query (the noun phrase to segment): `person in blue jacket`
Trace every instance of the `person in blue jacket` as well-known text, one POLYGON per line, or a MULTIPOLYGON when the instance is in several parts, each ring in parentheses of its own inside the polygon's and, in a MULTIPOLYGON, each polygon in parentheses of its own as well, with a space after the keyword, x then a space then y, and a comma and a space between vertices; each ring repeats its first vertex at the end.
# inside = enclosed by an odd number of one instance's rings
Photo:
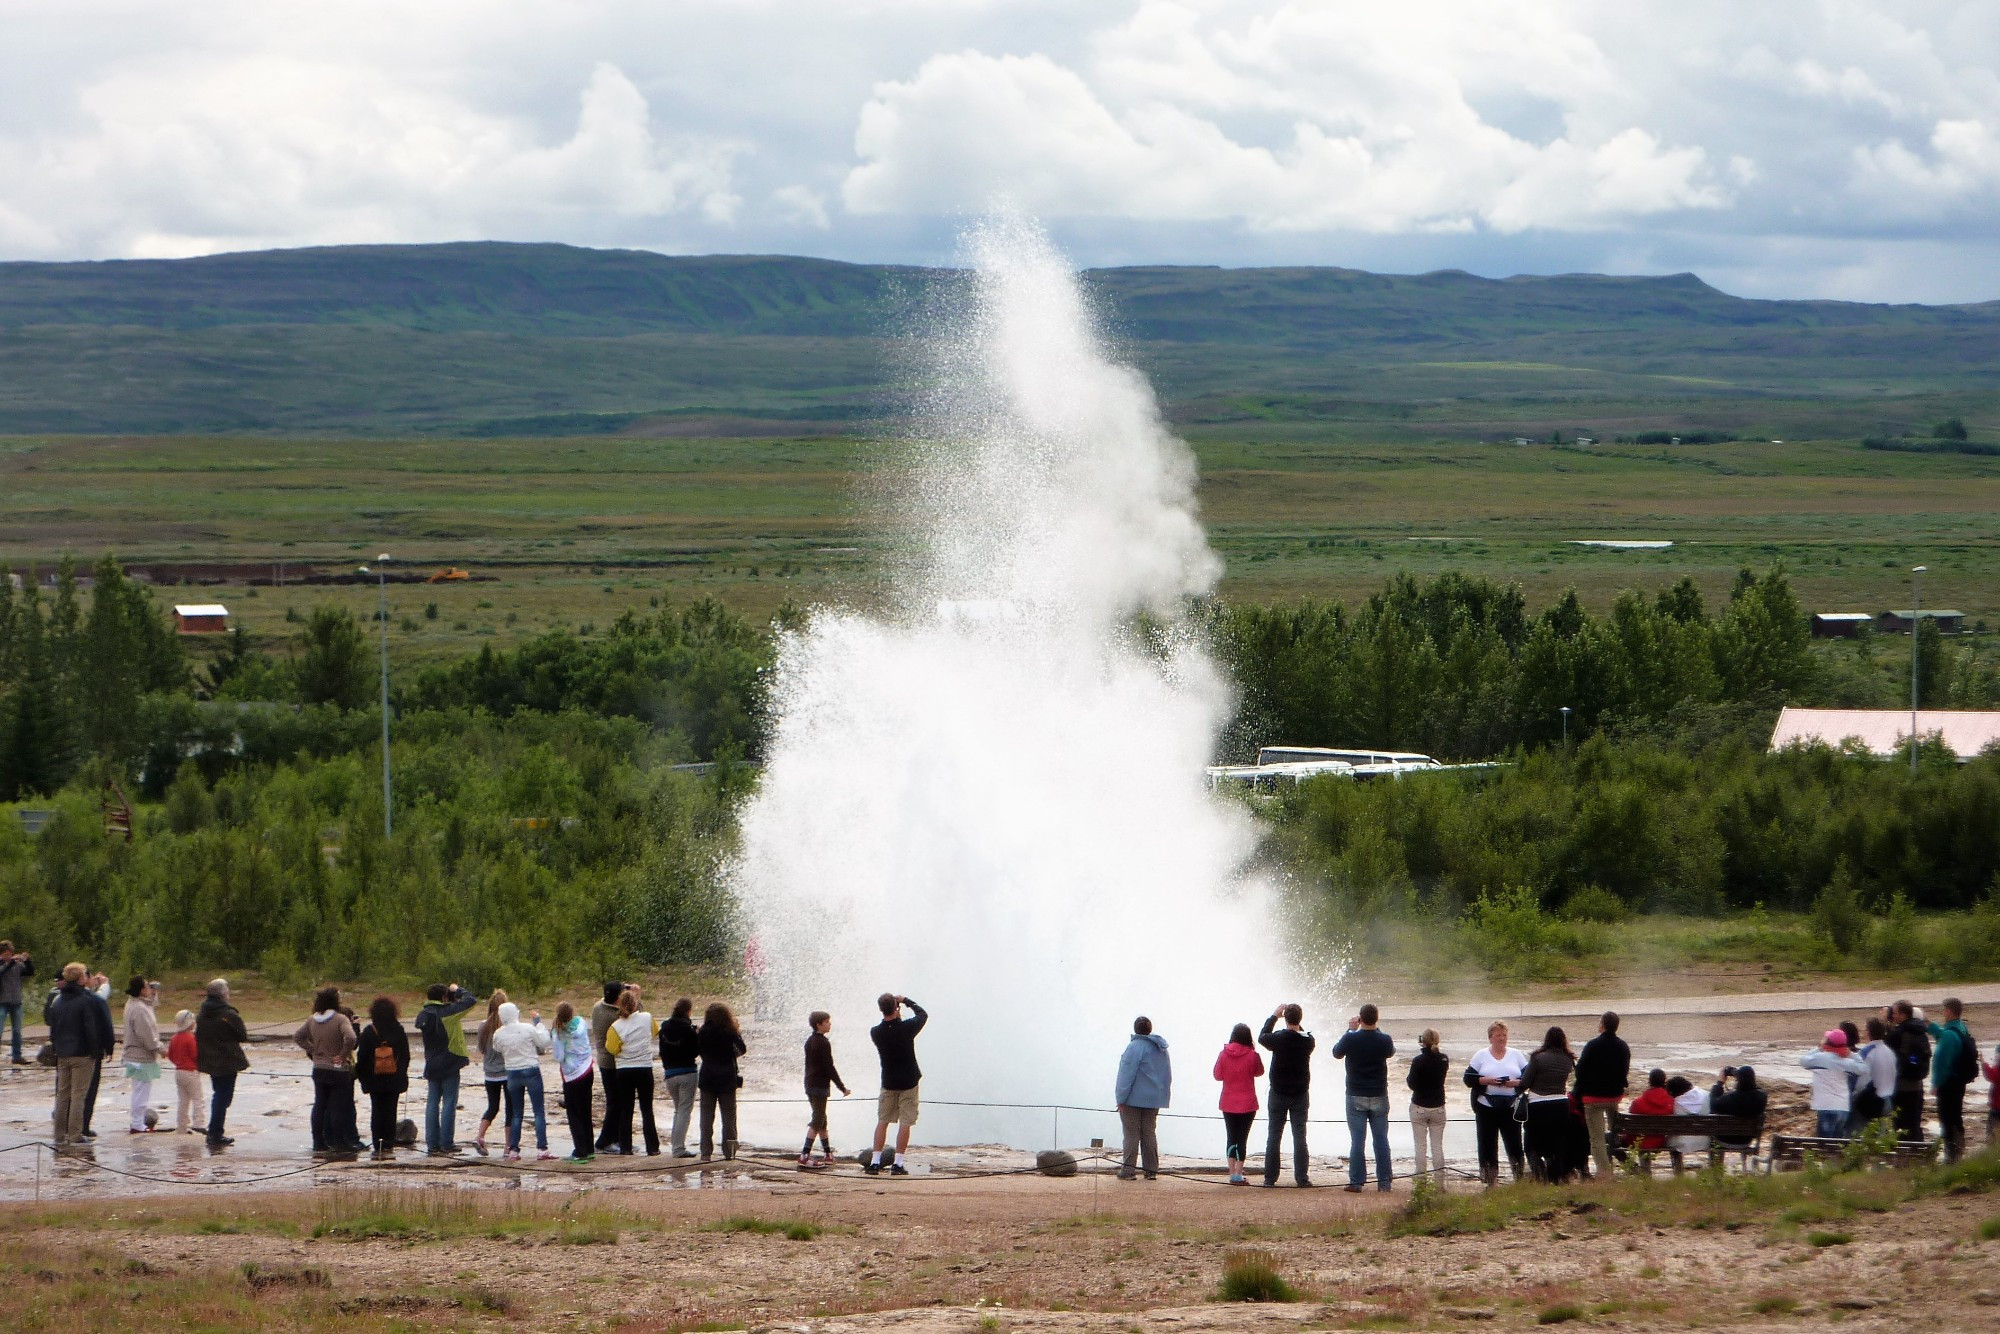
POLYGON ((1171 1068, 1166 1039, 1153 1033, 1150 1019, 1142 1015, 1134 1020, 1133 1035, 1121 1057, 1116 1084, 1116 1100, 1123 1136, 1123 1161, 1117 1177, 1122 1180, 1135 1180, 1135 1164, 1142 1161, 1146 1180, 1157 1180, 1158 1168, 1157 1122, 1159 1111, 1170 1104, 1171 1068))

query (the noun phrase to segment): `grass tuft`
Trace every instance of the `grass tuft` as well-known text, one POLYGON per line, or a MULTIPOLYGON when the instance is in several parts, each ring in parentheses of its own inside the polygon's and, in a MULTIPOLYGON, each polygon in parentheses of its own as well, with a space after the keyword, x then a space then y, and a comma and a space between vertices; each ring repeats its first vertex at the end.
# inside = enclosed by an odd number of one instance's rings
POLYGON ((1751 1309, 1753 1313, 1763 1315, 1777 1315, 1790 1314, 1798 1309, 1799 1303, 1795 1298, 1783 1295, 1770 1295, 1762 1298, 1753 1303, 1751 1309))
POLYGON ((1837 1231, 1813 1231, 1806 1236, 1809 1244, 1818 1248, 1822 1248, 1848 1245, 1853 1239, 1851 1233, 1837 1231))
POLYGON ((1219 1300, 1231 1302, 1264 1302, 1287 1303, 1300 1300, 1300 1294, 1280 1273, 1271 1255, 1261 1250, 1236 1250, 1225 1253, 1223 1274, 1217 1296, 1219 1300))
POLYGON ((1558 1324, 1583 1319, 1586 1314, 1581 1307, 1572 1303, 1563 1303, 1546 1308, 1537 1315, 1537 1323, 1543 1325, 1558 1324))
POLYGON ((810 1241, 820 1236, 823 1230, 819 1224, 801 1220, 786 1220, 768 1219, 747 1215, 730 1216, 701 1226, 700 1231, 727 1233, 748 1233, 760 1235, 781 1235, 793 1241, 810 1241))

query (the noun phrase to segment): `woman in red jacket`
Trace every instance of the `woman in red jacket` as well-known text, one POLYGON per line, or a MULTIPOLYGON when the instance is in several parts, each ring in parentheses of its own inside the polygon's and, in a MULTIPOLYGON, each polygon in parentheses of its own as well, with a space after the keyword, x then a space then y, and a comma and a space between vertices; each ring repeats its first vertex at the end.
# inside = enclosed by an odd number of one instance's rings
MULTIPOLYGON (((1628 1110, 1631 1115, 1674 1115, 1676 1110, 1674 1095, 1666 1089, 1667 1075, 1663 1069, 1655 1069, 1649 1072, 1647 1089, 1632 1100, 1628 1110)), ((1643 1155, 1656 1154, 1667 1147, 1666 1137, 1657 1135, 1639 1136, 1630 1147, 1633 1152, 1643 1155)))
POLYGON ((1255 1080, 1266 1071, 1261 1057, 1254 1047, 1251 1030, 1247 1024, 1238 1023, 1217 1058, 1213 1070, 1213 1077, 1224 1085, 1218 1102, 1225 1122, 1230 1185, 1248 1185, 1243 1168, 1248 1137, 1259 1105, 1255 1080))

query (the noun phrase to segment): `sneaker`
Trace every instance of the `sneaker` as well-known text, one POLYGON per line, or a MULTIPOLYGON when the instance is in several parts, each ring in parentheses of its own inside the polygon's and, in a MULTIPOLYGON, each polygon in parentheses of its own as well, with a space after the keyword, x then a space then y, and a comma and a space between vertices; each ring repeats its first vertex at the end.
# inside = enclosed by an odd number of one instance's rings
POLYGON ((574 1164, 588 1164, 595 1160, 595 1153, 588 1153, 581 1155, 572 1155, 562 1161, 574 1164))
POLYGON ((810 1170, 814 1165, 814 1161, 808 1154, 800 1154, 797 1159, 797 1167, 801 1170, 810 1170))
POLYGON ((1229 1179, 1229 1184, 1233 1186, 1244 1186, 1249 1184, 1248 1180, 1243 1174, 1232 1174, 1229 1179))
POLYGON ((1360 1184, 1348 1184, 1342 1188, 1347 1193, 1362 1193, 1364 1190, 1364 1186, 1360 1184))
POLYGON ((208 1147, 212 1149, 227 1147, 235 1142, 233 1137, 224 1136, 220 1137, 210 1136, 206 1141, 208 1147))
POLYGON ((882 1170, 882 1166, 879 1162, 871 1161, 864 1165, 864 1171, 869 1175, 879 1175, 882 1170))
POLYGON ((681 1148, 673 1151, 671 1156, 676 1159, 691 1159, 699 1156, 692 1150, 681 1148))
POLYGON ((907 1167, 900 1163, 891 1165, 890 1172, 891 1176, 906 1176, 910 1175, 907 1167))
POLYGON ((20 1056, 12 1057, 12 1064, 18 1066, 26 1066, 35 1063, 20 1056))
POLYGON ((520 1155, 518 1151, 508 1150, 503 1155, 503 1160, 511 1162, 520 1160, 520 1155))
POLYGON ((540 1150, 537 1155, 537 1161, 553 1161, 557 1158, 556 1154, 548 1150, 540 1150))

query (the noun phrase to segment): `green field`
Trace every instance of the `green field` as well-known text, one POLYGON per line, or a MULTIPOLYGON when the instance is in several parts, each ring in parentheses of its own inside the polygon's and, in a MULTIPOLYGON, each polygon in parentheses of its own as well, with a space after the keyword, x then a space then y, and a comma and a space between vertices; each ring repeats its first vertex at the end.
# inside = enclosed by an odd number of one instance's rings
MULTIPOLYGON (((712 593, 763 616, 786 600, 867 604, 896 555, 885 498, 902 457, 895 445, 849 437, 726 439, 297 440, 229 437, 65 438, 0 440, 0 557, 17 568, 111 549, 130 561, 229 566, 212 589, 259 638, 289 634, 285 610, 333 600, 373 610, 373 586, 298 586, 304 572, 345 573, 384 549, 412 568, 469 567, 481 582, 391 587, 392 622, 414 656, 435 657, 557 626, 602 628, 624 608, 712 593)), ((2000 624, 2000 458, 1866 451, 1850 440, 1668 447, 1358 444, 1266 437, 1237 426, 1190 430, 1200 463, 1202 511, 1226 563, 1225 597, 1366 596, 1394 572, 1456 569, 1521 582, 1536 607, 1572 584, 1600 610, 1624 587, 1657 587, 1689 574, 1718 599, 1739 568, 1784 561, 1807 608, 1875 611, 1907 604, 1909 566, 1928 565, 1925 602, 2000 624), (1667 551, 1618 551, 1567 545, 1575 539, 1671 539, 1667 551)))

